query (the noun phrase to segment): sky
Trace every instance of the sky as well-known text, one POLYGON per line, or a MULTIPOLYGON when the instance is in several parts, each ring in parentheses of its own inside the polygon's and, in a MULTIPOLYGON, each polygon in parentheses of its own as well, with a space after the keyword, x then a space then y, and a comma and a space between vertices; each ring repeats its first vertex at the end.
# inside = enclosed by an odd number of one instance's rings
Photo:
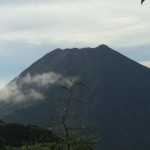
POLYGON ((2 87, 14 78, 34 62, 47 53, 57 48, 70 48, 75 47, 79 48, 88 47, 96 47, 99 45, 104 44, 132 59, 150 68, 150 3, 148 0, 144 2, 143 6, 140 5, 140 0, 128 0, 124 1, 118 0, 0 0, 0 66, 1 70, 0 77, 0 88, 2 87))

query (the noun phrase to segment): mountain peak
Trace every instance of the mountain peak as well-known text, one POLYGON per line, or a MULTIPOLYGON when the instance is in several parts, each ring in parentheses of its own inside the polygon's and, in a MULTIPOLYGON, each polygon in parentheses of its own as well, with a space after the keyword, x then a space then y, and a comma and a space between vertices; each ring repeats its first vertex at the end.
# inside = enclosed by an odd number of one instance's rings
POLYGON ((107 48, 112 49, 110 47, 104 44, 102 44, 97 47, 95 48, 107 48))

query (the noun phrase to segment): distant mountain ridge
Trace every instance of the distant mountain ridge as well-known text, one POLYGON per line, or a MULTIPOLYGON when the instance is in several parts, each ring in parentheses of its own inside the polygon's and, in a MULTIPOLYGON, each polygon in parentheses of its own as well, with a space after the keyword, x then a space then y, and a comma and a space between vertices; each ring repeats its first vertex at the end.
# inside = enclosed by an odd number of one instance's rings
MULTIPOLYGON (((21 73, 18 78, 14 79, 17 84, 21 83, 25 83, 33 76, 52 73, 56 74, 57 80, 70 77, 80 77, 85 83, 91 87, 92 91, 91 93, 77 91, 78 96, 89 101, 91 104, 84 106, 74 105, 73 107, 81 112, 81 114, 101 130, 102 137, 103 137, 106 144, 104 145, 99 145, 97 149, 108 150, 139 150, 143 149, 147 150, 150 149, 149 141, 150 141, 150 91, 150 69, 141 65, 117 52, 105 45, 101 45, 95 48, 87 48, 79 49, 75 48, 71 49, 57 49, 47 54, 21 73), (31 75, 27 78, 26 78, 27 74, 31 75), (24 79, 29 79, 25 82, 24 79)), ((6 120, 20 122, 27 122, 36 123, 47 119, 57 111, 56 108, 59 108, 61 104, 58 100, 58 95, 66 95, 63 91, 54 86, 50 87, 47 86, 43 88, 23 84, 20 90, 21 90, 25 93, 29 88, 36 89, 46 96, 44 100, 35 101, 30 98, 31 103, 23 108, 17 108, 16 112, 0 117, 6 120)), ((7 109, 13 109, 21 106, 18 104, 8 106, 4 105, 0 105, 1 113, 7 109)), ((41 79, 41 75, 35 78, 37 79, 41 79)), ((26 105, 25 101, 22 102, 26 105)))

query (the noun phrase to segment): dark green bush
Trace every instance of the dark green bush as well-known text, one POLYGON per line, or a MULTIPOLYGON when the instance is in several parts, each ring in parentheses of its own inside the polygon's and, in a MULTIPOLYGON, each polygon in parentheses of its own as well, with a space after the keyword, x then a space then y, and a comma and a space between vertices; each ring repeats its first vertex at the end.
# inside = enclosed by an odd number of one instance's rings
POLYGON ((3 146, 5 144, 6 146, 19 147, 25 144, 29 144, 29 145, 33 144, 38 143, 52 142, 57 140, 57 137, 53 135, 51 131, 44 128, 41 128, 37 126, 25 125, 18 124, 14 123, 0 123, 0 137, 1 135, 0 144, 1 145, 3 146))
POLYGON ((5 141, 1 136, 0 138, 0 149, 3 149, 5 145, 5 141))

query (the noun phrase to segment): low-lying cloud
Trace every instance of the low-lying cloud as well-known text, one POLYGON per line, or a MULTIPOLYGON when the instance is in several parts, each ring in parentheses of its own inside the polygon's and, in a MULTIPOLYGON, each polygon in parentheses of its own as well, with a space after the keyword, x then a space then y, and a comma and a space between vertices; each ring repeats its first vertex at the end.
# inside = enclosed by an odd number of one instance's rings
POLYGON ((0 90, 0 102, 6 102, 6 103, 10 102, 15 103, 19 103, 23 102, 27 100, 33 101, 34 100, 44 100, 45 96, 44 98, 43 92, 42 94, 39 89, 48 87, 49 86, 58 83, 60 84, 65 83, 69 85, 70 83, 66 77, 65 79, 62 75, 52 72, 48 72, 50 73, 46 73, 40 74, 32 75, 29 73, 28 73, 23 77, 19 77, 7 85, 7 86, 0 90))
POLYGON ((9 85, 4 88, 0 91, 0 101, 7 102, 22 102, 28 99, 32 99, 33 100, 35 99, 40 100, 44 98, 42 94, 34 89, 29 89, 25 92, 22 91, 21 87, 19 87, 15 81, 13 82, 9 85))
POLYGON ((49 84, 53 84, 55 83, 63 77, 59 74, 53 73, 55 72, 50 72, 51 73, 36 74, 38 75, 31 76, 30 73, 27 73, 26 76, 22 78, 20 83, 22 84, 26 84, 30 85, 31 83, 31 85, 42 86, 47 86, 49 84))

